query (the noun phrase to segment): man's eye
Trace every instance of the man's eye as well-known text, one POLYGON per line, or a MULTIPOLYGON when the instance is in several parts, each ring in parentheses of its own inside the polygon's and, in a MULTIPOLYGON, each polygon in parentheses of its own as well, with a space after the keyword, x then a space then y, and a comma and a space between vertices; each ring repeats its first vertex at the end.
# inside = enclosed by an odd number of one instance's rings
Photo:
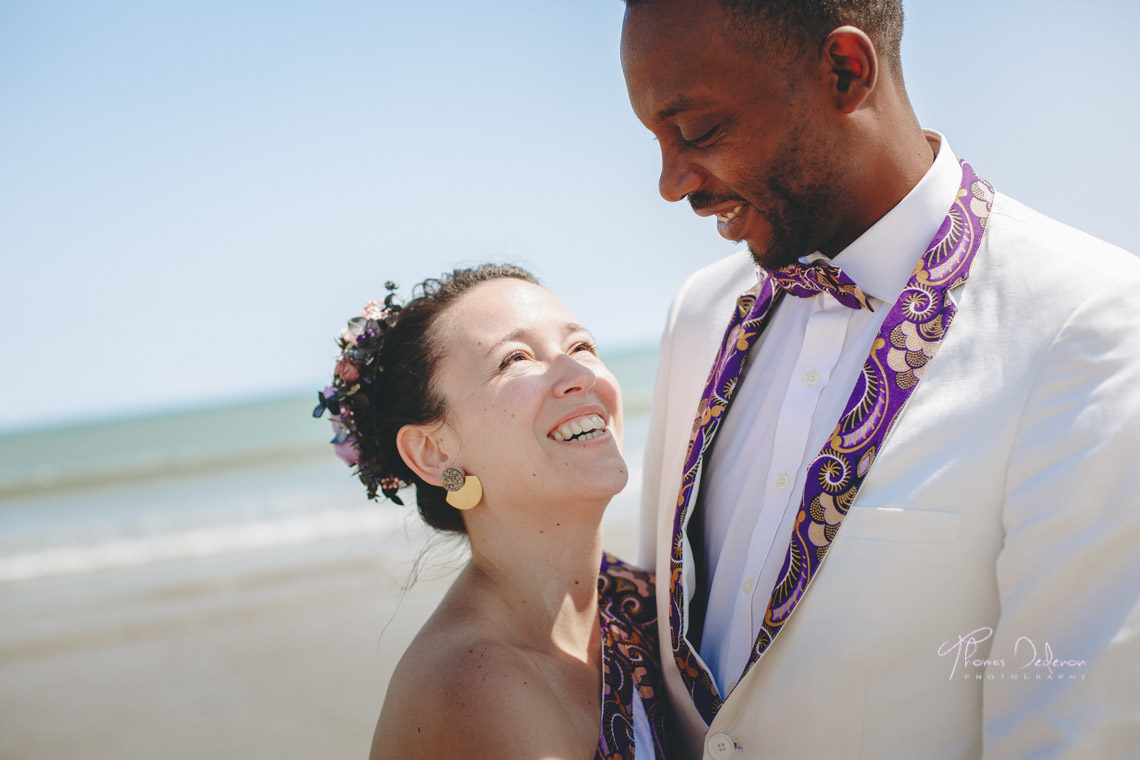
POLYGON ((712 139, 716 137, 719 132, 720 127, 717 125, 700 135, 694 138, 686 138, 683 133, 680 136, 681 141, 688 147, 693 148, 698 148, 708 144, 712 139))

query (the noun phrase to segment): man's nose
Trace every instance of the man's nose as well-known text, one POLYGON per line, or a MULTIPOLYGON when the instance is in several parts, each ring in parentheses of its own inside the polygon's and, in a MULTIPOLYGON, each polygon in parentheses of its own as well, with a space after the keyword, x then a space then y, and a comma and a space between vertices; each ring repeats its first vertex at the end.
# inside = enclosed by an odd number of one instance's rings
POLYGON ((693 162, 677 152, 667 153, 663 150, 662 157, 662 168, 659 180, 659 193, 666 201, 673 202, 682 200, 690 193, 699 189, 704 180, 704 174, 693 162))

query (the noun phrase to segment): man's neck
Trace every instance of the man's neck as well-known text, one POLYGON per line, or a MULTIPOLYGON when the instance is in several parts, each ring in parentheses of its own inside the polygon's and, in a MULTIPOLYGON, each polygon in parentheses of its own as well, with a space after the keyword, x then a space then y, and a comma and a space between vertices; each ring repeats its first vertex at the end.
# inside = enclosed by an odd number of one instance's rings
POLYGON ((857 211, 820 252, 832 258, 861 236, 900 202, 916 186, 933 164, 935 153, 918 123, 914 121, 901 129, 883 131, 869 148, 869 157, 858 181, 859 187, 875 189, 862 195, 857 211))

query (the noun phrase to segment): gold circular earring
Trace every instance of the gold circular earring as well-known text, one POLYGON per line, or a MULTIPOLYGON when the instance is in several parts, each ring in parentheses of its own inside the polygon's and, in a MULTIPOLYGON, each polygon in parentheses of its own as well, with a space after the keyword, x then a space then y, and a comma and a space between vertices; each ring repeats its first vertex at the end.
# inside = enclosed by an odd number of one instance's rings
POLYGON ((446 500, 449 505, 460 510, 468 510, 476 506, 481 500, 483 493, 481 483, 476 475, 465 475, 459 468, 449 467, 443 471, 441 477, 442 485, 447 491, 446 500))

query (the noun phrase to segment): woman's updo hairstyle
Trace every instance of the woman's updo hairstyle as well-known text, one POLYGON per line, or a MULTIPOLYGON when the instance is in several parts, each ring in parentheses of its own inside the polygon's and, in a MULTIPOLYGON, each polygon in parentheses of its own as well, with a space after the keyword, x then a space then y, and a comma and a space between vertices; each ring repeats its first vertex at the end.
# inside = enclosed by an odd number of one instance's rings
POLYGON ((350 320, 337 342, 342 352, 335 369, 333 384, 318 394, 319 402, 313 416, 318 417, 327 409, 331 414, 335 432, 333 440, 338 455, 356 470, 371 499, 378 499, 378 493, 402 506, 397 489, 414 483, 419 512, 427 524, 440 531, 466 533, 460 512, 446 503, 444 488, 426 483, 405 464, 396 447, 396 435, 404 425, 436 423, 444 418, 445 404, 434 389, 433 380, 441 354, 439 342, 433 339, 433 327, 441 314, 462 295, 479 284, 508 277, 538 284, 537 278, 524 269, 512 265, 486 264, 472 268, 460 269, 424 281, 412 289, 412 300, 402 305, 395 293, 398 286, 388 281, 383 306, 370 300, 361 315, 350 320))

